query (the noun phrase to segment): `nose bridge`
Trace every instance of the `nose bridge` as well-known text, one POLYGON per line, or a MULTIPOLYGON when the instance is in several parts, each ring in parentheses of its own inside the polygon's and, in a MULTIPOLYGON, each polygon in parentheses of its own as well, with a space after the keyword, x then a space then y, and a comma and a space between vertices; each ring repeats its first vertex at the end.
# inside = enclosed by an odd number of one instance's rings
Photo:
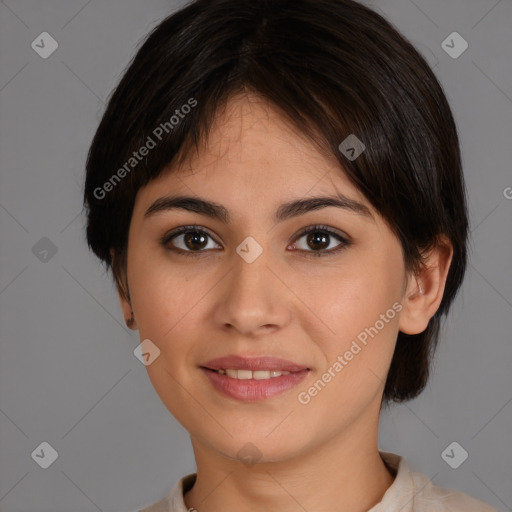
POLYGON ((237 247, 233 267, 234 280, 238 281, 240 288, 247 287, 259 287, 264 279, 270 273, 267 266, 271 264, 268 248, 264 248, 251 237, 249 237, 237 247))
POLYGON ((285 292, 283 285, 274 274, 269 268, 274 267, 270 252, 261 246, 260 253, 256 255, 257 248, 253 240, 247 240, 247 245, 241 243, 234 255, 232 269, 226 277, 227 283, 223 290, 224 295, 219 302, 216 313, 217 320, 225 325, 229 324, 242 332, 248 333, 256 330, 260 327, 269 325, 282 327, 288 320, 289 310, 287 302, 289 298, 285 292))

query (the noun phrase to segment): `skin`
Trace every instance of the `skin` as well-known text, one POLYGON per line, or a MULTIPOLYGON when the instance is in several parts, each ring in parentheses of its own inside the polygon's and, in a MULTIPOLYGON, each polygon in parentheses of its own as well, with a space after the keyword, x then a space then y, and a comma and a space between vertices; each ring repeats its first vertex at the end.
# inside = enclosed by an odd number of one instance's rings
MULTIPOLYGON (((185 504, 202 512, 245 510, 339 510, 342 502, 344 512, 366 511, 380 501, 394 478, 379 456, 377 440, 382 395, 398 332, 421 333, 440 305, 453 250, 447 239, 429 254, 428 269, 416 277, 405 271, 400 242, 358 189, 350 183, 336 159, 324 155, 285 120, 266 100, 249 93, 232 98, 217 117, 207 142, 187 163, 153 180, 137 193, 129 234, 126 278, 132 303, 119 294, 125 319, 133 313, 141 341, 149 337, 162 353, 146 368, 154 388, 167 408, 189 432, 197 463, 197 482, 185 496, 185 504), (305 380, 294 388, 267 400, 248 403, 229 398, 216 391, 198 367, 209 359, 232 354, 249 356, 274 355, 311 368, 305 380), (298 402, 297 394, 308 389, 344 353, 359 333, 374 323, 397 301, 403 308, 306 406, 298 402), (270 219, 279 205, 289 200, 340 193, 367 205, 374 218, 334 207, 323 208, 276 224, 270 219), (156 199, 172 192, 198 196, 224 205, 233 217, 229 225, 191 211, 177 210, 162 211, 144 219, 144 212, 156 199), (299 233, 305 228, 320 224, 328 226, 353 242, 339 252, 321 257, 307 256, 320 250, 299 233), (197 225, 209 234, 206 246, 186 245, 183 235, 162 246, 161 236, 182 225, 197 225), (249 235, 261 245, 263 253, 249 265, 234 250, 249 235), (248 441, 257 448, 260 459, 250 466, 241 462, 239 452, 248 441), (171 251, 173 244, 186 251, 203 251, 201 255, 188 257, 171 251)), ((330 235, 323 252, 340 246, 339 240, 330 235)))

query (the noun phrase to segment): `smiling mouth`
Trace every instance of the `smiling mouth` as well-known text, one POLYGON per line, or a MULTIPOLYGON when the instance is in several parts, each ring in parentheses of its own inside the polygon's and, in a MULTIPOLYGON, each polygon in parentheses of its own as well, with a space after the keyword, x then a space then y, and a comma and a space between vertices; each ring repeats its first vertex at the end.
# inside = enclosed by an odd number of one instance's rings
POLYGON ((231 378, 241 380, 266 380, 286 375, 290 375, 292 373, 299 373, 297 372, 286 371, 270 370, 253 370, 255 371, 244 369, 214 369, 203 367, 205 369, 218 374, 222 375, 226 375, 231 378))
POLYGON ((308 368, 284 370, 266 369, 260 369, 212 368, 202 366, 198 367, 203 371, 209 381, 218 392, 232 399, 247 402, 259 402, 273 397, 290 390, 304 380, 311 370, 308 368))
POLYGON ((257 402, 274 397, 292 389, 305 379, 312 369, 306 365, 286 359, 265 354, 258 356, 244 356, 232 354, 204 362, 198 367, 207 378, 210 384, 221 394, 235 400, 247 402, 257 402))

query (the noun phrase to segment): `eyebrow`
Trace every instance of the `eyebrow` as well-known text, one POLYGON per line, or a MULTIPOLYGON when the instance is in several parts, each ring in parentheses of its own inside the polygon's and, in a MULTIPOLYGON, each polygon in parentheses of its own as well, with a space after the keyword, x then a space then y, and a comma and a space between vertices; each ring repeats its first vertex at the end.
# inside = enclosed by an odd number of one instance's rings
MULTIPOLYGON (((366 217, 375 222, 374 217, 367 206, 340 193, 336 196, 329 196, 308 198, 291 201, 283 204, 276 211, 273 218, 274 222, 279 222, 308 213, 308 212, 328 207, 336 207, 366 217)), ((218 203, 192 196, 164 196, 154 201, 144 214, 144 220, 159 212, 179 209, 188 211, 203 215, 220 221, 225 224, 230 223, 230 214, 227 208, 218 203)))

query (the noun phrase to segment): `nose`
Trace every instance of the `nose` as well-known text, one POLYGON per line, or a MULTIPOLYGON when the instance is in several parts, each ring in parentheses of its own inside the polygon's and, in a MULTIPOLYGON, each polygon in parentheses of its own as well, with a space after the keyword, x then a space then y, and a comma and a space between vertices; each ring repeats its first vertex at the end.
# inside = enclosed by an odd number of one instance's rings
POLYGON ((233 266, 218 288, 214 316, 214 321, 221 329, 234 330, 246 337, 256 337, 261 334, 275 331, 283 328, 290 322, 292 301, 293 294, 287 287, 280 278, 276 263, 272 262, 268 251, 263 251, 251 264, 235 253, 233 266))

